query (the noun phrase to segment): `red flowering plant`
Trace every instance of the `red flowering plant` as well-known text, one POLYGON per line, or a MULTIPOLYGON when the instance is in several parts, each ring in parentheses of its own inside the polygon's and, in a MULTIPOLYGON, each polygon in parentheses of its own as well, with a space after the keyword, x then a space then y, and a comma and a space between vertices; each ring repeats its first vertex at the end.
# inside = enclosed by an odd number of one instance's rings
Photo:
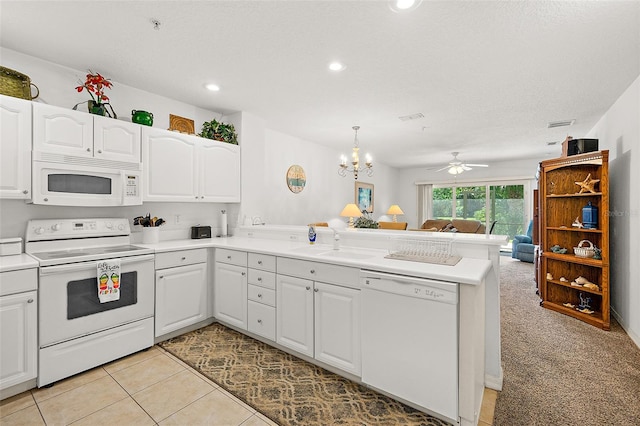
MULTIPOLYGON (((111 116, 105 107, 107 105, 110 107, 113 114, 113 118, 117 118, 116 115, 111 106, 108 102, 109 98, 105 93, 105 89, 113 87, 111 81, 100 74, 90 71, 87 75, 84 83, 76 87, 77 92, 79 93, 86 89, 92 99, 84 102, 88 102, 89 112, 100 115, 107 115, 111 116)), ((73 106, 74 111, 80 103, 73 106)))

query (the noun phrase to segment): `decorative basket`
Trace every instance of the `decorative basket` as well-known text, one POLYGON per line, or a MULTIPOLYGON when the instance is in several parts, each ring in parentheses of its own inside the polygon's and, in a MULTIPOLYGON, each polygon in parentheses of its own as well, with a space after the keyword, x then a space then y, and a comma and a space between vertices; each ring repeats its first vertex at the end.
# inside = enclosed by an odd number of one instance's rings
POLYGON ((39 90, 37 86, 31 82, 28 76, 11 69, 1 66, 0 67, 0 94, 6 95, 23 99, 30 100, 37 98, 39 94, 39 90), (36 90, 36 95, 32 97, 31 90, 31 86, 34 86, 36 90))
POLYGON ((592 242, 588 240, 583 240, 579 242, 578 246, 573 248, 575 255, 579 257, 590 258, 594 257, 595 252, 595 248, 592 242), (588 246, 584 245, 588 244, 588 246))

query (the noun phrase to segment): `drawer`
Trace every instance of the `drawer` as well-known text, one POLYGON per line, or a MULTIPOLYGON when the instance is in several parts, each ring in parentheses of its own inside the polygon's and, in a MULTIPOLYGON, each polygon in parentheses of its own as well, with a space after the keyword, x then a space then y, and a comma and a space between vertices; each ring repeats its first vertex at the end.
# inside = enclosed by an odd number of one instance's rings
POLYGON ((276 281, 274 272, 268 272, 250 268, 248 270, 248 283, 263 287, 269 288, 275 290, 276 286, 275 281, 276 281))
POLYGON ((248 253, 248 267, 272 272, 276 272, 276 257, 274 256, 254 253, 248 253))
POLYGON ((207 248, 202 248, 200 249, 182 250, 178 251, 158 253, 155 256, 155 268, 156 270, 199 263, 207 262, 207 248))
POLYGON ((277 257, 277 273, 279 274, 297 277, 317 281, 335 284, 355 288, 360 288, 359 281, 359 268, 308 261, 281 257, 277 257))
POLYGON ((0 273, 0 296, 24 292, 26 291, 37 290, 38 277, 37 272, 37 268, 31 268, 19 270, 9 271, 0 273))
POLYGON ((248 331, 269 339, 275 341, 276 335, 276 313, 275 308, 248 300, 248 331))
POLYGON ((247 252, 225 249, 216 249, 215 256, 216 262, 219 262, 231 264, 239 266, 247 266, 247 252))
POLYGON ((265 304, 270 306, 275 307, 276 303, 276 291, 253 285, 248 285, 248 299, 257 302, 265 304))

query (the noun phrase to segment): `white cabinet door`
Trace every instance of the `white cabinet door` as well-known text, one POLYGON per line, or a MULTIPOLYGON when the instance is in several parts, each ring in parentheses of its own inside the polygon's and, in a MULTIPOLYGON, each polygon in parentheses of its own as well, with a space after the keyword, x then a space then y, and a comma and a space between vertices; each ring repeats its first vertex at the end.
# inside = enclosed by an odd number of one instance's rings
POLYGON ((29 199, 31 195, 31 152, 32 134, 31 119, 32 115, 31 108, 31 102, 8 96, 0 95, 0 198, 29 199))
POLYGON ((201 159, 201 172, 200 176, 201 182, 200 192, 201 200, 208 202, 240 202, 240 150, 239 146, 221 142, 205 140, 203 138, 202 142, 200 155, 201 159))
POLYGON ((278 275, 276 286, 277 303, 276 336, 276 342, 313 358, 314 352, 313 345, 314 341, 313 312, 314 305, 313 300, 313 282, 309 280, 280 275, 278 275))
POLYGON ((361 372, 360 351, 360 291, 353 289, 339 286, 316 282, 314 291, 315 335, 315 359, 334 366, 343 370, 359 376, 361 372))
POLYGON ((100 116, 93 116, 94 124, 93 130, 94 150, 94 154, 96 158, 106 159, 118 161, 138 163, 141 161, 141 126, 137 124, 100 116))
POLYGON ((90 114, 54 106, 37 103, 33 103, 33 149, 37 151, 88 157, 93 157, 93 116, 90 114))
POLYGON ((169 202, 190 201, 199 201, 198 166, 199 162, 197 148, 200 138, 159 129, 144 127, 142 131, 144 180, 143 185, 143 201, 165 201, 169 202))
POLYGON ((21 293, 0 297, 0 389, 5 389, 9 387, 23 383, 36 377, 37 371, 37 291, 21 293))
POLYGON ((214 292, 214 317, 221 321, 245 330, 247 329, 247 271, 246 267, 238 266, 219 262, 215 262, 215 267, 214 292))
POLYGON ((155 336, 157 337, 207 319, 207 263, 189 265, 160 270, 156 271, 156 298, 155 321, 155 336))

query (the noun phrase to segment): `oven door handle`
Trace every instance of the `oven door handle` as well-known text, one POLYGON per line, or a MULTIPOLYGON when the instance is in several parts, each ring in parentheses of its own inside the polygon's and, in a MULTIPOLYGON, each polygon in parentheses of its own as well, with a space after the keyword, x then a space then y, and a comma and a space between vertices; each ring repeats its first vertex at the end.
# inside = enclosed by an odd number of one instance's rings
MULTIPOLYGON (((97 262, 107 260, 114 260, 112 259, 103 259, 87 262, 83 262, 70 264, 50 266, 40 267, 40 275, 58 274, 57 273, 74 271, 92 269, 95 271, 97 262)), ((154 254, 150 254, 148 255, 143 255, 119 258, 114 259, 121 259, 121 265, 128 265, 134 263, 139 263, 154 260, 154 254)))

